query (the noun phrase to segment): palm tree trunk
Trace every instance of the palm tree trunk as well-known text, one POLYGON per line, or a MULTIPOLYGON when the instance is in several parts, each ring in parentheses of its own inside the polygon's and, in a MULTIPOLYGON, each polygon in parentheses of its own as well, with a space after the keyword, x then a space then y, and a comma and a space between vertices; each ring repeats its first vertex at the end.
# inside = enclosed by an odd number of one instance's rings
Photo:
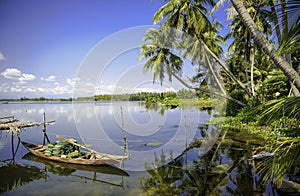
POLYGON ((242 106, 246 105, 240 101, 226 95, 224 95, 218 92, 212 90, 201 88, 194 87, 188 84, 184 81, 173 71, 172 70, 172 75, 180 82, 185 86, 190 89, 194 90, 198 90, 204 92, 210 93, 214 95, 216 95, 220 97, 222 97, 229 100, 233 101, 238 104, 242 106))
POLYGON ((208 65, 209 65, 209 67, 212 73, 214 78, 215 78, 216 82, 217 83, 219 87, 222 92, 223 95, 226 95, 226 92, 223 86, 219 80, 219 77, 216 75, 214 70, 211 64, 210 59, 209 59, 207 54, 204 54, 208 65))
POLYGON ((231 0, 232 3, 238 13, 241 17, 246 27, 248 28, 252 35, 255 41, 263 50, 273 61, 283 72, 288 78, 291 81, 295 81, 295 85, 298 90, 300 91, 300 77, 296 70, 294 70, 292 66, 282 57, 276 54, 276 52, 274 48, 265 38, 259 30, 258 28, 247 11, 243 4, 240 0, 231 0))
POLYGON ((209 52, 212 57, 217 61, 224 70, 226 73, 227 74, 232 78, 232 80, 236 82, 247 94, 248 95, 251 97, 252 97, 252 95, 248 90, 244 84, 236 78, 232 72, 230 72, 230 71, 224 63, 213 53, 203 41, 201 41, 203 46, 204 46, 205 50, 209 52))
POLYGON ((255 47, 253 47, 253 50, 251 56, 251 74, 250 72, 251 76, 250 74, 251 80, 251 89, 253 97, 255 97, 254 82, 254 62, 255 64, 254 60, 255 52, 255 47))
POLYGON ((251 48, 251 36, 249 31, 245 32, 247 33, 246 39, 245 50, 245 72, 246 80, 247 88, 250 89, 249 84, 250 84, 249 80, 249 76, 248 71, 250 62, 251 48))

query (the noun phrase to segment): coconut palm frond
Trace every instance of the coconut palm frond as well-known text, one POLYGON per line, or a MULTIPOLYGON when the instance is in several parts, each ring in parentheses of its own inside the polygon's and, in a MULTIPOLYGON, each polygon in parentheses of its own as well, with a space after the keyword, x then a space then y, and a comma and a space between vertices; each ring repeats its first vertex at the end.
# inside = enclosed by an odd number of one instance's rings
POLYGON ((274 151, 274 157, 272 157, 268 158, 263 161, 258 163, 257 168, 258 174, 262 176, 262 181, 265 185, 269 179, 272 181, 274 185, 280 187, 286 174, 288 174, 289 173, 291 168, 297 159, 299 159, 300 155, 300 138, 295 138, 287 140, 278 142, 278 144, 274 151))
POLYGON ((160 21, 167 15, 171 13, 175 9, 175 5, 174 5, 173 1, 171 1, 167 3, 158 10, 154 15, 152 20, 153 22, 153 24, 157 24, 160 21))
POLYGON ((219 8, 225 4, 226 0, 219 0, 212 9, 212 12, 214 12, 218 10, 219 8))
POLYGON ((283 12, 281 7, 282 3, 283 2, 280 2, 276 5, 279 18, 283 19, 282 20, 282 23, 288 23, 291 25, 296 24, 294 23, 299 23, 300 15, 299 8, 300 10, 300 1, 298 0, 287 0, 286 3, 284 0, 283 3, 285 2, 285 6, 286 13, 284 12, 283 12), (284 15, 287 14, 288 17, 286 18, 285 19, 284 15), (284 21, 287 20, 289 21, 284 21))
POLYGON ((276 120, 280 120, 284 114, 285 117, 292 118, 300 119, 300 97, 287 97, 285 98, 277 99, 266 102, 257 107, 252 111, 255 113, 259 113, 260 115, 259 122, 262 123, 267 123, 272 122, 276 120))
POLYGON ((292 25, 292 26, 289 30, 288 34, 284 37, 282 38, 280 46, 278 50, 278 54, 287 53, 291 53, 295 51, 300 50, 300 23, 292 25))
POLYGON ((153 75, 153 82, 157 77, 162 84, 166 73, 169 77, 170 82, 172 78, 171 67, 176 73, 180 73, 183 63, 182 59, 170 51, 176 46, 176 38, 173 29, 163 26, 158 29, 149 29, 146 33, 144 40, 146 43, 140 47, 140 54, 138 58, 139 60, 148 59, 144 65, 144 71, 147 72, 151 70, 153 75))

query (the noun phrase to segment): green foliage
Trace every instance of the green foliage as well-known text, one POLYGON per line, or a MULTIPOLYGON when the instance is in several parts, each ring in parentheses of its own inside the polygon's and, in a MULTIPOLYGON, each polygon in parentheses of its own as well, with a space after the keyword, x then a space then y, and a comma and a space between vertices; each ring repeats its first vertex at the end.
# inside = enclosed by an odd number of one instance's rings
POLYGON ((261 103, 259 99, 255 97, 255 98, 248 99, 248 101, 246 105, 239 111, 236 117, 242 121, 240 122, 247 123, 251 123, 256 122, 258 117, 257 115, 252 113, 253 109, 254 108, 260 105, 261 103))
POLYGON ((273 152, 274 152, 275 156, 267 159, 259 163, 257 167, 258 173, 262 176, 263 182, 263 183, 267 183, 268 179, 272 181, 274 185, 280 187, 286 174, 290 172, 291 167, 293 166, 296 161, 299 161, 300 153, 300 138, 292 138, 294 139, 290 139, 282 141, 278 141, 278 142, 273 152))
MULTIPOLYGON (((284 34, 280 41, 280 45, 277 52, 278 52, 278 55, 288 53, 292 53, 295 51, 299 51, 300 49, 300 44, 299 46, 300 38, 300 22, 299 12, 298 14, 298 16, 297 21, 290 23, 292 24, 287 33, 288 34, 284 34)), ((298 8, 294 7, 299 10, 300 5, 298 2, 298 8)), ((298 10, 296 11, 298 12, 300 11, 298 10)), ((290 9, 289 11, 291 11, 290 9)))
POLYGON ((188 89, 182 89, 178 91, 177 96, 181 99, 190 99, 195 98, 197 97, 195 93, 195 91, 188 89))
POLYGON ((282 71, 272 71, 274 72, 270 72, 266 79, 263 81, 262 86, 262 87, 264 90, 263 95, 264 93, 265 100, 272 100, 272 99, 285 97, 288 95, 290 86, 287 78, 283 73, 282 71))
POLYGON ((274 152, 275 156, 267 159, 259 163, 257 167, 257 171, 263 177, 263 183, 266 183, 270 179, 275 185, 280 186, 285 176, 291 169, 299 159, 300 155, 300 134, 299 130, 300 108, 300 97, 286 97, 284 98, 271 100, 262 104, 258 99, 254 99, 248 102, 248 104, 241 110, 239 112, 237 116, 233 118, 226 118, 224 122, 223 128, 228 128, 232 130, 243 131, 258 135, 261 137, 266 139, 266 143, 262 147, 262 151, 267 151, 274 152), (282 138, 281 140, 277 140, 278 133, 280 130, 282 138), (286 136, 293 137, 288 139, 286 136))
MULTIPOLYGON (((242 107, 242 106, 231 100, 227 100, 226 115, 227 116, 235 116, 239 113, 238 112, 242 107)), ((229 93, 229 96, 233 98, 234 99, 238 100, 242 102, 246 102, 244 91, 238 89, 234 89, 233 91, 229 93)))
POLYGON ((163 151, 159 159, 155 153, 155 159, 153 165, 150 165, 146 162, 145 167, 149 175, 149 177, 147 178, 141 177, 140 180, 141 185, 143 190, 144 190, 147 195, 178 195, 181 193, 182 189, 182 185, 176 186, 178 185, 172 186, 172 184, 177 180, 182 179, 184 174, 183 173, 181 169, 182 165, 182 164, 177 165, 177 167, 175 166, 170 166, 167 164, 173 160, 172 153, 168 159, 165 154, 164 155, 163 151))
POLYGON ((283 117, 285 118, 289 118, 300 119, 300 97, 285 97, 287 98, 276 99, 266 102, 257 107, 252 110, 252 115, 259 115, 259 119, 258 120, 260 124, 269 124, 277 120, 278 121, 282 119, 283 117))

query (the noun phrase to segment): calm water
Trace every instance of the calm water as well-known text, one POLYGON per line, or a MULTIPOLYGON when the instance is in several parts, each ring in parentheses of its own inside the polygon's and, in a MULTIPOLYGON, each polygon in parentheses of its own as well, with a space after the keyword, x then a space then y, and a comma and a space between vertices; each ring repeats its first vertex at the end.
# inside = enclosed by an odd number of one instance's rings
MULTIPOLYGON (((200 111, 194 108, 165 110, 161 108, 151 109, 146 109, 141 102, 102 102, 100 103, 25 103, 0 104, 0 117, 11 116, 23 121, 43 121, 43 115, 45 111, 47 120, 55 120, 55 124, 47 126, 47 135, 51 142, 57 141, 56 136, 58 134, 68 138, 74 138, 80 143, 88 144, 97 151, 122 155, 124 142, 122 134, 122 128, 126 131, 128 147, 125 151, 131 156, 124 164, 123 168, 130 176, 126 176, 121 170, 109 167, 96 167, 84 168, 71 165, 58 164, 31 156, 25 148, 19 142, 17 135, 6 131, 0 131, 0 194, 7 195, 133 195, 141 194, 162 195, 271 195, 276 193, 268 186, 263 188, 259 184, 259 178, 253 174, 252 162, 248 159, 251 155, 251 146, 240 146, 223 144, 218 149, 216 140, 219 135, 219 130, 212 126, 205 126, 205 122, 212 117, 207 111, 200 111), (186 150, 187 144, 193 144, 194 138, 203 140, 202 145, 186 150)), ((44 135, 41 127, 25 128, 20 133, 19 138, 23 141, 34 143, 43 143, 44 135)))

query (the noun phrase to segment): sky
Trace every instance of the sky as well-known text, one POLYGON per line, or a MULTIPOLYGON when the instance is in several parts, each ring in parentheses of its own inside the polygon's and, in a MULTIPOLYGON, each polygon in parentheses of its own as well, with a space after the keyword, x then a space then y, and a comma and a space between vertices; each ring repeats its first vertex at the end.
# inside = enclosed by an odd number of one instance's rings
MULTIPOLYGON (((165 82, 163 86, 157 84, 153 85, 151 73, 143 73, 142 67, 143 63, 137 60, 138 50, 136 44, 140 43, 145 25, 152 25, 152 18, 155 12, 165 3, 161 0, 42 0, 0 0, 0 99, 28 97, 45 97, 49 98, 72 97, 78 81, 84 81, 80 77, 85 77, 85 81, 79 85, 80 90, 90 88, 90 94, 120 93, 157 90, 162 91, 175 89, 174 84, 165 82), (128 42, 127 48, 122 47, 128 42), (93 65, 88 65, 88 62, 93 62, 93 65), (144 78, 137 81, 138 77, 144 78)), ((225 16, 219 16, 224 20, 225 16)), ((84 95, 83 91, 80 95, 84 95)))

